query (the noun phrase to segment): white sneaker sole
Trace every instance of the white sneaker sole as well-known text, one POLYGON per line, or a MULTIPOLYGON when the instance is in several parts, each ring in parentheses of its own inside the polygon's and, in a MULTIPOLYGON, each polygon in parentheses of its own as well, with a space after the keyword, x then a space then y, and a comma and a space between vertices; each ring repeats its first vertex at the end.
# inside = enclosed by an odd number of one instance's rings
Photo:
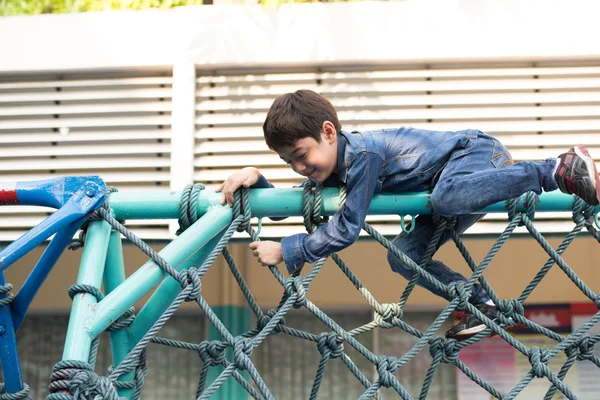
POLYGON ((474 327, 460 331, 454 336, 472 336, 484 330, 485 330, 486 326, 484 325, 480 325, 475 327, 474 327))
POLYGON ((579 144, 580 145, 574 146, 574 150, 577 155, 584 161, 589 172, 589 177, 593 184, 596 194, 596 198, 600 203, 600 191, 599 193, 600 182, 596 168, 595 162, 589 155, 589 154, 583 145, 579 144))
MULTIPOLYGON (((487 328, 487 326, 483 324, 461 331, 454 335, 454 337, 463 336, 473 336, 481 332, 487 328)), ((502 324, 498 324, 499 327, 506 330, 507 326, 507 325, 500 323, 502 324)), ((496 334, 493 331, 492 334, 496 334)))

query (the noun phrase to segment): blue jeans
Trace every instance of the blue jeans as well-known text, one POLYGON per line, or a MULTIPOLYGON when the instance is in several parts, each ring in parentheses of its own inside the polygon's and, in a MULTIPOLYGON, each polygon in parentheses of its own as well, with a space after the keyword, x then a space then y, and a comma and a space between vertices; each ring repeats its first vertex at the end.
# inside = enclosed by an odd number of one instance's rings
MULTIPOLYGON (((535 162, 530 161, 513 164, 510 154, 499 141, 485 134, 480 134, 473 144, 474 148, 467 154, 450 160, 442 170, 431 194, 431 202, 434 209, 439 215, 450 217, 457 216, 457 221, 453 229, 461 234, 485 215, 483 214, 469 214, 498 202, 517 197, 529 191, 539 194, 543 191, 552 191, 558 188, 552 173, 557 159, 535 162)), ((419 215, 416 219, 415 230, 409 234, 403 232, 392 241, 401 251, 418 264, 436 230, 436 226, 431 215, 419 215)), ((426 264, 425 269, 443 284, 467 279, 463 276, 439 261, 432 260, 426 264)), ((392 269, 407 279, 412 278, 413 270, 388 251, 388 260, 392 269)), ((472 289, 470 302, 476 304, 488 301, 489 297, 480 284, 476 282, 472 289)), ((417 284, 448 300, 446 294, 439 291, 420 276, 417 284)), ((452 238, 447 231, 441 237, 438 248, 452 238)))

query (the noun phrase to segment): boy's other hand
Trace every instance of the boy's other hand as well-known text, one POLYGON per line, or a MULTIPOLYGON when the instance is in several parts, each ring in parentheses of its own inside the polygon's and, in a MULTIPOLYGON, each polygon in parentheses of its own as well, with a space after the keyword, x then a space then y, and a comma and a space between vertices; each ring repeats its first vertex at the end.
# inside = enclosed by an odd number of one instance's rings
POLYGON ((259 264, 264 267, 277 265, 283 261, 281 243, 272 241, 258 241, 252 242, 249 246, 253 251, 253 255, 256 257, 259 264))
POLYGON ((233 205, 235 191, 241 187, 248 188, 257 182, 261 175, 258 169, 254 167, 246 167, 228 177, 214 192, 223 192, 221 204, 227 202, 230 206, 233 205))

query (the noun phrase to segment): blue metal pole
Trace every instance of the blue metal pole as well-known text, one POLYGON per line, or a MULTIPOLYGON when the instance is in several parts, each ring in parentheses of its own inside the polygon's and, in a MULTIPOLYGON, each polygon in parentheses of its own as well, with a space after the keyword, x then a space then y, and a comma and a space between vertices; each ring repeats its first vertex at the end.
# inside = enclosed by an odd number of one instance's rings
MULTIPOLYGON (((88 362, 91 343, 97 334, 90 333, 85 327, 86 323, 92 316, 97 300, 93 294, 81 293, 74 296, 63 354, 63 360, 76 360, 88 362)), ((105 265, 111 227, 106 221, 95 221, 90 223, 88 228, 77 281, 78 284, 86 284, 100 289, 105 265)))
MULTIPOLYGON (((167 275, 153 260, 150 260, 140 268, 96 305, 93 318, 86 327, 89 334, 93 337, 107 328, 111 323, 145 295, 167 275)), ((195 223, 185 231, 176 239, 166 246, 159 254, 174 267, 179 265, 185 261, 197 251, 208 243, 231 223, 232 217, 231 208, 218 206, 211 209, 195 223)))
MULTIPOLYGON (((104 274, 104 287, 107 294, 113 291, 126 279, 121 237, 119 232, 112 230, 110 236, 104 274)), ((118 365, 127 355, 132 350, 133 346, 129 339, 129 328, 124 328, 109 332, 112 358, 114 366, 118 365)), ((129 389, 120 388, 116 389, 120 397, 124 397, 127 399, 131 399, 134 393, 134 388, 129 389)), ((127 382, 133 380, 135 376, 135 370, 119 377, 119 381, 127 382)))
MULTIPOLYGON (((150 195, 144 194, 145 201, 140 204, 140 193, 128 192, 130 193, 113 193, 110 197, 110 204, 117 219, 127 219, 178 218, 179 212, 180 193, 154 193, 150 195)), ((297 188, 285 189, 250 189, 249 198, 253 217, 274 217, 297 216, 302 215, 302 205, 303 189, 297 188)), ((431 209, 429 205, 429 194, 426 192, 397 194, 381 193, 374 196, 369 207, 368 214, 373 215, 384 215, 389 214, 406 215, 431 214, 431 209)), ((552 211, 571 211, 573 204, 573 196, 554 191, 540 195, 536 210, 541 212, 552 211)), ((322 215, 334 215, 341 206, 339 202, 339 190, 335 188, 324 188, 322 194, 322 215)), ((198 198, 198 213, 203 214, 211 207, 220 203, 221 194, 207 189, 201 192, 198 198)), ((506 213, 508 209, 505 201, 486 207, 481 213, 506 213)), ((523 212, 528 211, 521 201, 517 208, 517 212, 523 212)), ((595 212, 600 212, 600 206, 596 206, 595 212)))
POLYGON ((61 225, 69 224, 79 220, 86 215, 79 206, 71 202, 69 202, 39 224, 11 243, 0 252, 0 271, 3 271, 30 251, 42 243, 59 229, 61 225))
POLYGON ((11 243, 0 252, 0 271, 4 270, 60 229, 66 225, 87 216, 92 211, 98 208, 105 201, 106 189, 104 182, 98 177, 83 178, 63 178, 47 181, 16 183, 16 189, 12 187, 6 191, 1 187, 4 196, 0 200, 0 204, 22 204, 45 205, 53 207, 60 207, 59 209, 36 226, 11 243))
MULTIPOLYGON (((172 303, 181 290, 181 286, 179 282, 173 279, 165 279, 156 290, 137 315, 130 328, 130 335, 132 346, 138 343, 141 339, 154 324, 162 314, 172 303)), ((226 230, 222 230, 209 242, 183 263, 175 268, 179 271, 199 266, 203 263, 222 237, 226 230)))
POLYGON ((84 220, 80 219, 66 226, 56 234, 49 244, 13 301, 11 305, 12 311, 12 317, 15 330, 18 330, 33 299, 57 261, 84 220))
POLYGON ((46 206, 56 208, 60 208, 74 197, 79 198, 78 203, 83 207, 87 207, 93 204, 102 204, 106 195, 106 183, 98 176, 68 176, 39 181, 7 182, 2 183, 3 197, 3 202, 8 205, 7 196, 13 200, 12 204, 46 206))
MULTIPOLYGON (((9 394, 18 392, 23 389, 23 384, 17 348, 15 331, 11 314, 10 305, 0 307, 0 362, 2 366, 2 371, 4 376, 6 389, 9 394)), ((6 285, 4 273, 0 271, 0 285, 6 285)), ((0 294, 0 299, 3 299, 7 296, 4 294, 0 294)))

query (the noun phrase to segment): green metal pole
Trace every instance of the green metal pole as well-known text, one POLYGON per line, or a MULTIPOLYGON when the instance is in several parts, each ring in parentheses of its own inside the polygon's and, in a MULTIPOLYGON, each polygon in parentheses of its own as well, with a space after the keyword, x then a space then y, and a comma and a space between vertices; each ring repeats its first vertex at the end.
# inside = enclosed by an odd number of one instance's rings
MULTIPOLYGON (((91 310, 97 305, 97 300, 94 295, 87 293, 81 293, 74 296, 63 354, 63 360, 76 360, 88 362, 91 343, 98 333, 90 333, 85 326, 91 314, 91 310)), ((105 265, 111 227, 106 221, 96 221, 90 223, 88 228, 77 281, 78 284, 86 284, 100 289, 105 265)))
MULTIPOLYGON (((168 275, 152 260, 150 260, 141 267, 97 304, 86 327, 90 335, 94 337, 105 329, 131 306, 137 302, 162 280, 168 275)), ((232 217, 231 208, 218 206, 213 208, 177 238, 166 246, 159 254, 173 267, 179 266, 200 249, 208 243, 231 223, 232 217)))
MULTIPOLYGON (((119 231, 113 230, 111 232, 104 274, 104 287, 107 294, 113 291, 126 279, 121 237, 119 231)), ((113 366, 118 366, 131 350, 133 346, 129 339, 129 328, 122 328, 122 329, 111 331, 109 333, 113 366)), ((134 388, 129 389, 117 388, 118 395, 127 399, 131 399, 134 393, 134 388)), ((119 381, 126 382, 134 380, 135 375, 135 371, 132 371, 120 377, 119 381)))
MULTIPOLYGON (((251 311, 249 307, 233 305, 212 306, 213 311, 233 336, 238 336, 250 330, 250 319, 251 311)), ((250 398, 248 393, 231 375, 211 397, 211 399, 220 400, 242 400, 250 398)), ((218 366, 209 368, 208 379, 208 385, 215 381, 224 369, 222 366, 218 366)), ((209 322, 208 335, 208 340, 213 341, 213 340, 222 341, 223 337, 213 325, 209 322)), ((233 358, 233 353, 231 347, 227 350, 226 357, 230 362, 233 358)), ((248 374, 245 372, 241 374, 248 380, 248 374)))
MULTIPOLYGON (((139 341, 155 323, 160 316, 172 303, 181 290, 181 286, 179 282, 173 279, 165 279, 156 290, 137 315, 135 320, 130 327, 130 333, 132 346, 135 346, 139 341)), ((175 268, 179 271, 187 269, 191 267, 198 267, 203 263, 222 237, 226 230, 223 230, 212 239, 208 244, 204 246, 186 261, 175 268)))

